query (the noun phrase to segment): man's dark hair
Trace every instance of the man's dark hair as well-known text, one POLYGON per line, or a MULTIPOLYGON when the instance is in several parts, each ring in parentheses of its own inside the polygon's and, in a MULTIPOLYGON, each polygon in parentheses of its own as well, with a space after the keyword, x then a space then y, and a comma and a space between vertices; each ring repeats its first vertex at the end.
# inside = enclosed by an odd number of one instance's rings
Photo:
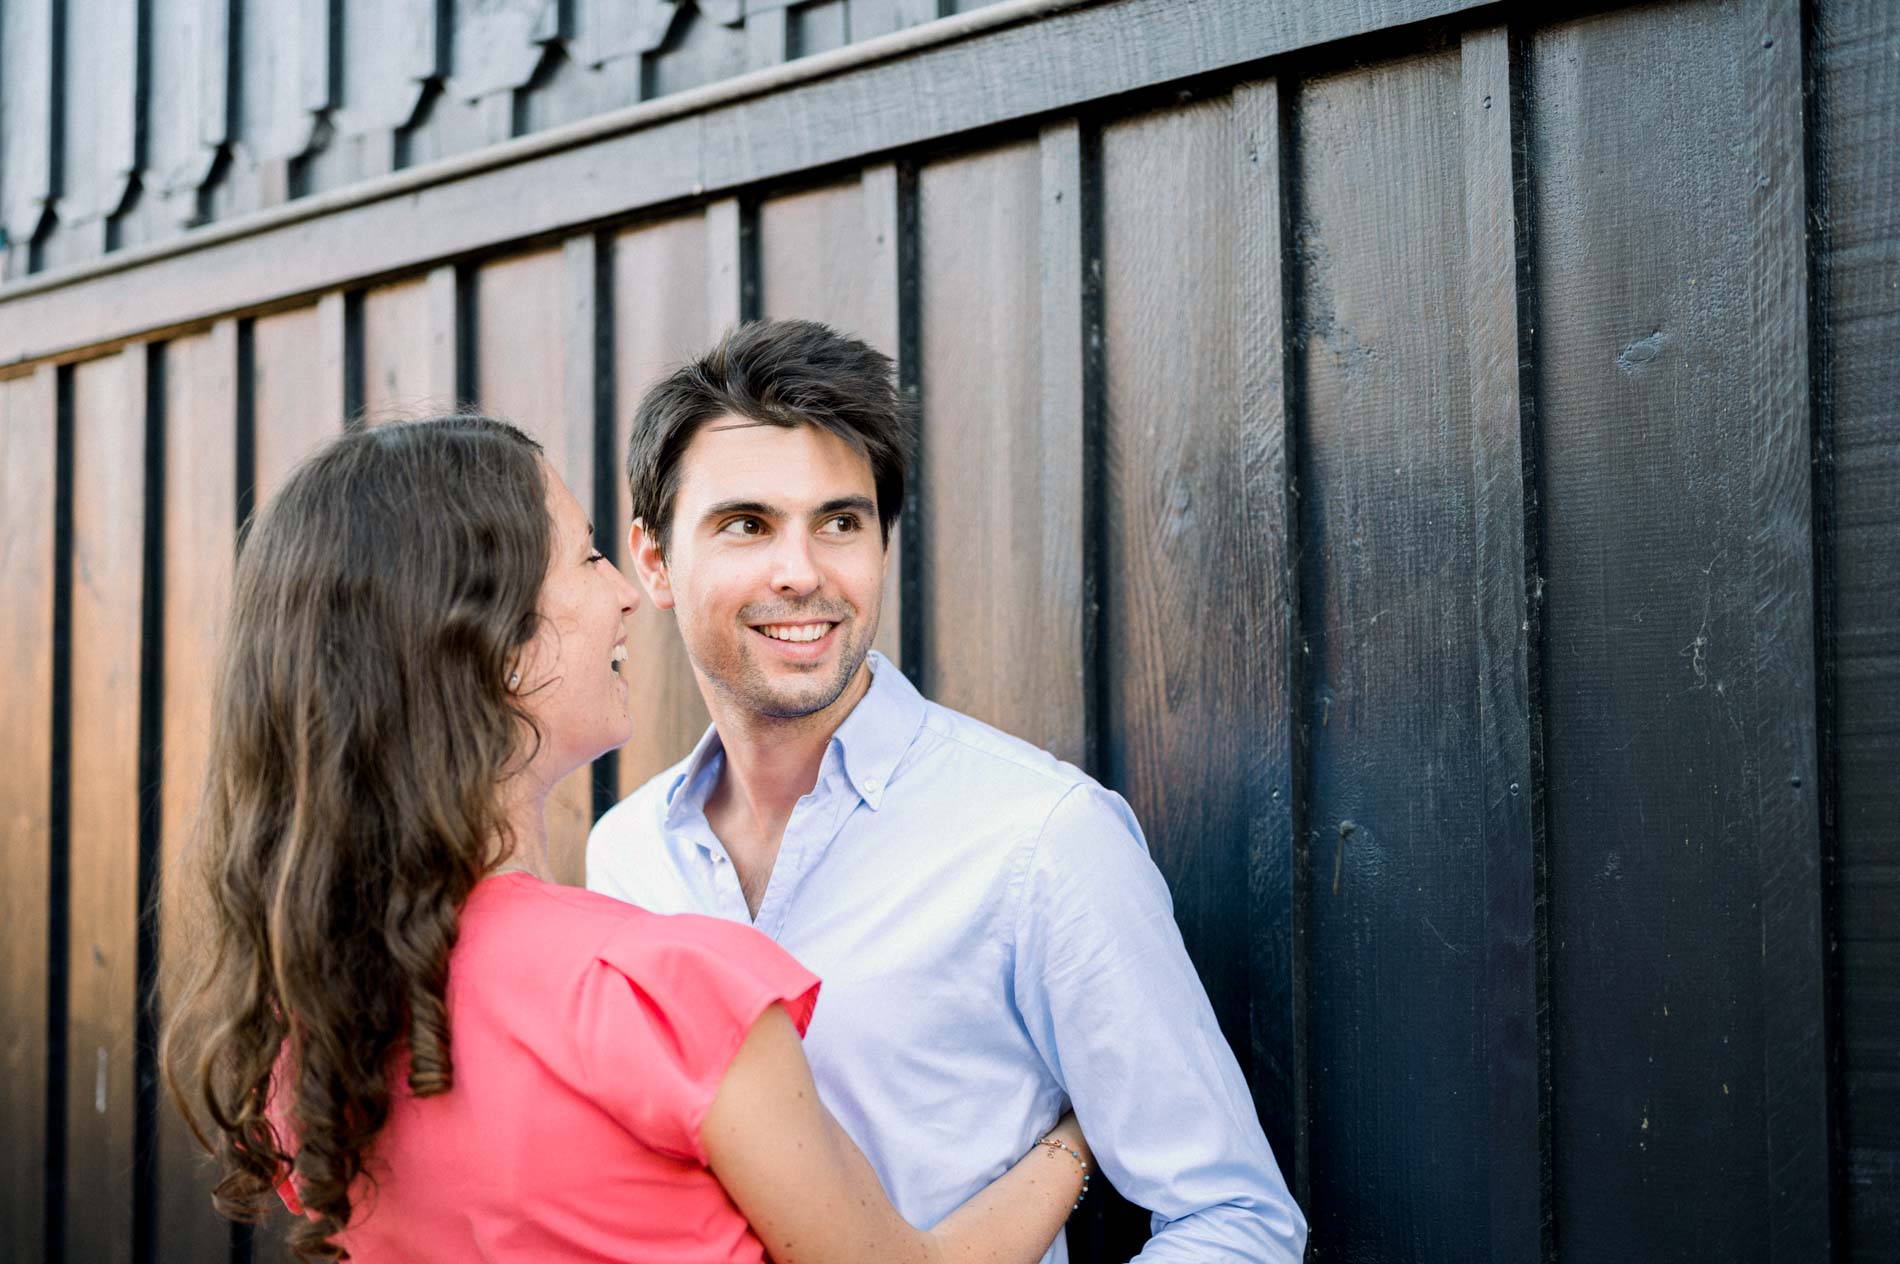
POLYGON ((627 459, 632 518, 642 520, 664 557, 668 552, 681 457, 700 425, 727 415, 786 428, 809 424, 844 439, 868 459, 872 470, 883 541, 888 546, 891 527, 901 511, 912 448, 911 429, 894 385, 892 360, 863 342, 815 321, 776 320, 750 323, 728 331, 708 353, 674 371, 645 394, 633 419, 627 459))

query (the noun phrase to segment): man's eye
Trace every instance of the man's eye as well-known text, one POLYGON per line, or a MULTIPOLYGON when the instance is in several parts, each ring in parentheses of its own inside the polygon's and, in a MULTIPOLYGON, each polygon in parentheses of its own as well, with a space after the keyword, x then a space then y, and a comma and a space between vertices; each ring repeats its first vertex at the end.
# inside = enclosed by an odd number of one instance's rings
POLYGON ((721 533, 745 536, 755 536, 762 533, 765 524, 755 517, 740 517, 728 521, 721 529, 721 533))
POLYGON ((833 534, 841 534, 850 533, 858 530, 860 524, 856 515, 850 514, 840 514, 828 518, 824 525, 824 530, 833 534))

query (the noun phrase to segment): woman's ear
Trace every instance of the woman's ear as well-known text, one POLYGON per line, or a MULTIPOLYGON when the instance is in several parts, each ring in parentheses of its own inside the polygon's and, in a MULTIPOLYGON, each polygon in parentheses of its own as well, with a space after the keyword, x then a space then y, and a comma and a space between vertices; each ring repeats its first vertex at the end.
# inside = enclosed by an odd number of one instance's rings
POLYGON ((646 528, 642 519, 635 518, 630 526, 628 537, 628 553, 634 573, 656 608, 670 610, 675 606, 667 564, 656 539, 646 528))

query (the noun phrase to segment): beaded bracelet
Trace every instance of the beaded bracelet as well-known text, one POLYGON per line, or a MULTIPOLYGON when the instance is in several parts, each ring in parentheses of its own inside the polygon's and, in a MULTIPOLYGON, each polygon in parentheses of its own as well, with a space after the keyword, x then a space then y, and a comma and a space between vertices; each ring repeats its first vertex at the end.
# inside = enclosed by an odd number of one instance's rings
POLYGON ((1071 1211, 1079 1209, 1088 1192, 1091 1175, 1088 1161, 1081 1156, 1078 1151, 1049 1136, 1037 1140, 1037 1145, 1048 1147, 1059 1152, 1067 1153, 1080 1165, 1083 1174, 1081 1190, 1072 1205, 1071 1211))

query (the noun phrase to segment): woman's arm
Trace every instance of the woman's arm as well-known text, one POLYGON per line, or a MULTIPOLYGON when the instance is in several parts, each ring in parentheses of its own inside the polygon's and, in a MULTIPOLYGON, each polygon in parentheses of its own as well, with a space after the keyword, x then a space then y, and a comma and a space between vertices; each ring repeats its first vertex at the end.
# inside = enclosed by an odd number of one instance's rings
MULTIPOLYGON (((869 1163, 819 1100, 796 1030, 781 1005, 772 1007, 758 1020, 727 1071, 700 1131, 711 1168, 778 1264, 891 1261, 901 1264, 1031 1264, 1040 1259, 1061 1229, 1081 1189, 1083 1169, 1069 1153, 1040 1145, 927 1233, 913 1228, 891 1205, 869 1163)), ((1090 1159, 1079 1129, 1067 1118, 1051 1136, 1090 1159)))

